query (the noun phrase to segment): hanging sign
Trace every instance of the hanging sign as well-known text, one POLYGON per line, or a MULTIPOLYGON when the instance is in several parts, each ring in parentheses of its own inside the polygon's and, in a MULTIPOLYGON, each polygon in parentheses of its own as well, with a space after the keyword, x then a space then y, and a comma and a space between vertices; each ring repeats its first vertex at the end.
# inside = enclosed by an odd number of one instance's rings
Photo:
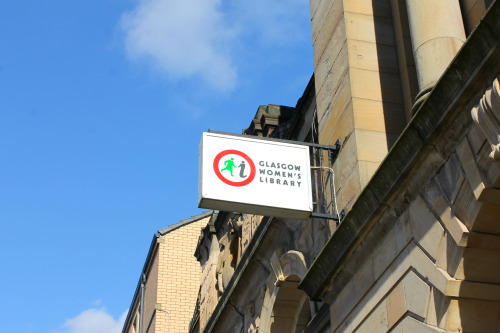
POLYGON ((269 216, 302 219, 308 218, 313 210, 309 156, 309 147, 281 142, 253 138, 249 136, 243 136, 229 135, 209 132, 203 134, 200 144, 200 168, 198 202, 199 207, 224 211, 248 213, 269 216))

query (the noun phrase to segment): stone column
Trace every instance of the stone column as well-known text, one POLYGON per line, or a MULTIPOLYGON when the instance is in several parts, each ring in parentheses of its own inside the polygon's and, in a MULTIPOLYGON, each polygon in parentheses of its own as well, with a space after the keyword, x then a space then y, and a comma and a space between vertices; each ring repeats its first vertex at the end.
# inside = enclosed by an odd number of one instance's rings
POLYGON ((458 0, 406 0, 409 23, 411 34, 412 44, 418 78, 419 88, 420 90, 416 98, 413 108, 414 113, 425 99, 466 39, 460 7, 458 0))

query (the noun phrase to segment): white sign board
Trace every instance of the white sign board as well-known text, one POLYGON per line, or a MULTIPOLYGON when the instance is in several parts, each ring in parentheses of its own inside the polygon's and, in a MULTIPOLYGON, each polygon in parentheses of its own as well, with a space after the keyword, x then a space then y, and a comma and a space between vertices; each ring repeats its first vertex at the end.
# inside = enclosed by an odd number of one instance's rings
POLYGON ((270 141, 243 136, 235 136, 209 132, 203 134, 200 144, 200 171, 198 201, 198 207, 226 211, 248 213, 269 216, 302 219, 308 218, 313 210, 311 186, 309 147, 274 141, 270 141))

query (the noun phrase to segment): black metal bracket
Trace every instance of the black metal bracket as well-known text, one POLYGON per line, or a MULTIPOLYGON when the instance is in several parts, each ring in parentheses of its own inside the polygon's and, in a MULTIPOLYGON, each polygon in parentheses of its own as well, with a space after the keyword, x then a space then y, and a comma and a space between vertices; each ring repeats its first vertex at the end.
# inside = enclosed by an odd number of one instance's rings
POLYGON ((332 161, 336 161, 335 160, 340 150, 341 146, 341 143, 339 138, 333 146, 329 146, 330 148, 330 157, 332 161))
POLYGON ((332 219, 337 221, 337 226, 343 217, 342 212, 338 213, 336 203, 333 166, 341 148, 340 140, 338 139, 334 145, 324 146, 310 146, 311 160, 311 166, 312 188, 314 206, 314 210, 311 216, 321 218, 332 219), (326 176, 324 170, 328 170, 326 176))
POLYGON ((314 213, 314 211, 311 215, 311 217, 315 218, 319 218, 330 219, 336 221, 338 226, 346 214, 346 210, 344 209, 339 213, 341 214, 332 214, 314 213))

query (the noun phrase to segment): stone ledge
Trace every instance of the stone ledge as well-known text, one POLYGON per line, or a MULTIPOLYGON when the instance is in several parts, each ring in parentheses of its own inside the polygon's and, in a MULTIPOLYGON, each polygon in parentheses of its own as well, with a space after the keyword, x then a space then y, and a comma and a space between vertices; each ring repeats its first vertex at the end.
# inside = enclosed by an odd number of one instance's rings
POLYGON ((500 301, 500 285, 496 284, 475 282, 470 281, 450 279, 447 284, 445 295, 447 296, 456 297, 460 297, 476 299, 494 301, 500 301))

